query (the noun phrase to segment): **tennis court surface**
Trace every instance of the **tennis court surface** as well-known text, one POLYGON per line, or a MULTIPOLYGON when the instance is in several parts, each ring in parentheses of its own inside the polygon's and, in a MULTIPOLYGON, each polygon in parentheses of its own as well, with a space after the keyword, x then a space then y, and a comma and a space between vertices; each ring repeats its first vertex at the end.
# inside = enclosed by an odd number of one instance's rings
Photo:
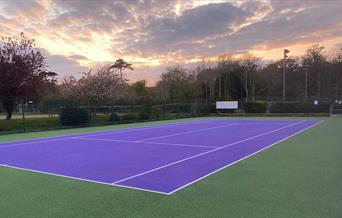
POLYGON ((0 165, 7 167, 98 183, 160 193, 169 195, 224 168, 236 163, 306 130, 322 122, 315 120, 199 120, 172 124, 166 124, 154 126, 107 131, 20 141, 0 143, 0 165))

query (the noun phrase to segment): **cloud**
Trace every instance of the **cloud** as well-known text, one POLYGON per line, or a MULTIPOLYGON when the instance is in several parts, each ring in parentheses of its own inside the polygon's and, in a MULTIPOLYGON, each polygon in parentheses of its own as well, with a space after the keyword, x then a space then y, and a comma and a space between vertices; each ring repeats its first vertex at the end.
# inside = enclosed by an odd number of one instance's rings
POLYGON ((209 37, 214 37, 223 34, 228 34, 232 32, 231 26, 232 24, 241 22, 249 15, 244 11, 236 7, 229 3, 222 3, 220 4, 211 4, 202 6, 184 11, 180 17, 152 18, 146 28, 145 36, 135 44, 131 45, 132 50, 141 50, 144 52, 173 52, 193 44, 194 42, 203 40, 209 37))
POLYGON ((22 31, 30 38, 35 38, 38 46, 46 50, 47 60, 52 69, 64 75, 86 70, 91 64, 114 61, 118 58, 123 58, 136 66, 136 70, 130 74, 133 78, 139 79, 148 78, 155 80, 159 78, 157 72, 172 64, 182 64, 227 53, 233 54, 249 51, 272 51, 276 48, 287 47, 294 49, 299 45, 328 42, 334 45, 342 45, 342 4, 338 1, 322 1, 318 0, 300 1, 259 0, 254 1, 196 0, 174 0, 170 1, 156 0, 126 0, 118 1, 103 0, 99 1, 87 0, 1 0, 0 5, 0 35, 14 35, 22 31))
POLYGON ((84 59, 86 57, 76 55, 68 57, 67 57, 60 55, 53 55, 49 54, 49 52, 44 49, 40 49, 42 53, 46 59, 45 60, 48 65, 48 70, 52 71, 57 73, 59 78, 62 79, 69 76, 73 75, 77 77, 80 77, 82 73, 87 71, 89 69, 86 67, 84 67, 79 64, 76 60, 84 59))
POLYGON ((41 19, 48 11, 48 9, 46 8, 37 1, 23 0, 12 1, 10 0, 3 0, 2 3, 3 13, 10 17, 15 17, 17 20, 18 18, 25 22, 25 19, 41 19))

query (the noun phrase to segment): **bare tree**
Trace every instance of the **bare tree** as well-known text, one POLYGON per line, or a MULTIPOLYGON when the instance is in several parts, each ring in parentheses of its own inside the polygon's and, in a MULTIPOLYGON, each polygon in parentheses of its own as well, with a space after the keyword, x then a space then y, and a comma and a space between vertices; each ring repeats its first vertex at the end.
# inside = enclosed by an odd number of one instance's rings
POLYGON ((330 81, 333 85, 334 83, 334 96, 335 100, 337 100, 342 99, 342 48, 338 48, 340 49, 336 49, 331 52, 330 56, 332 67, 331 65, 332 76, 332 80, 330 81))
POLYGON ((303 59, 303 64, 308 65, 310 66, 309 70, 310 70, 312 77, 311 78, 316 82, 317 90, 317 96, 319 100, 321 96, 322 84, 322 74, 324 71, 325 66, 327 62, 326 57, 324 53, 324 47, 319 45, 314 45, 308 49, 303 59))
POLYGON ((245 96, 247 100, 250 98, 250 94, 252 96, 251 100, 255 100, 255 91, 256 83, 255 85, 256 74, 258 70, 258 63, 261 59, 249 53, 242 56, 238 63, 239 63, 239 69, 238 67, 241 77, 240 77, 242 84, 243 82, 243 87, 245 92, 245 96))

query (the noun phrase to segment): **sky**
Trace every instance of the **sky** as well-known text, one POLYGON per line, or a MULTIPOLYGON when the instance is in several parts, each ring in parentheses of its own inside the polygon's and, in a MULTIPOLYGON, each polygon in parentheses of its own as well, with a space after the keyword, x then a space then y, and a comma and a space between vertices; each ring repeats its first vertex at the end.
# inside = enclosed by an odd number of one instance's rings
POLYGON ((26 37, 35 39, 37 47, 43 52, 50 70, 57 72, 60 78, 72 75, 78 77, 90 68, 103 63, 111 63, 120 57, 133 64, 135 70, 126 74, 131 82, 145 78, 150 86, 157 82, 161 73, 165 72, 166 67, 177 65, 186 66, 194 66, 205 58, 211 58, 225 54, 237 55, 248 52, 267 60, 281 59, 283 49, 287 47, 291 51, 290 55, 297 56, 304 54, 306 49, 314 44, 320 44, 328 48, 342 47, 342 0, 261 0, 253 1, 231 0, 125 0, 121 1, 95 0, 0 0, 0 36, 19 36, 19 32, 24 32, 26 37))

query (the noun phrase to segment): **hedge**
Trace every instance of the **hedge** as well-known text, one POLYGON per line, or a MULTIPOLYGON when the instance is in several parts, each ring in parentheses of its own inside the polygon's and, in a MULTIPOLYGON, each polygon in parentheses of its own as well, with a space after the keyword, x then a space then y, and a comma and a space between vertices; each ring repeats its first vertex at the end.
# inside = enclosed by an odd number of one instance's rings
POLYGON ((267 111, 267 102, 265 101, 255 101, 253 102, 245 102, 244 105, 244 112, 247 113, 266 113, 267 111))
POLYGON ((80 108, 63 108, 61 111, 61 124, 65 126, 83 126, 89 123, 89 116, 87 110, 80 108))
POLYGON ((330 103, 321 103, 317 105, 315 105, 312 103, 304 103, 290 102, 292 103, 284 102, 286 103, 280 102, 276 102, 278 103, 273 103, 270 108, 270 112, 273 113, 329 113, 330 107, 330 103))

